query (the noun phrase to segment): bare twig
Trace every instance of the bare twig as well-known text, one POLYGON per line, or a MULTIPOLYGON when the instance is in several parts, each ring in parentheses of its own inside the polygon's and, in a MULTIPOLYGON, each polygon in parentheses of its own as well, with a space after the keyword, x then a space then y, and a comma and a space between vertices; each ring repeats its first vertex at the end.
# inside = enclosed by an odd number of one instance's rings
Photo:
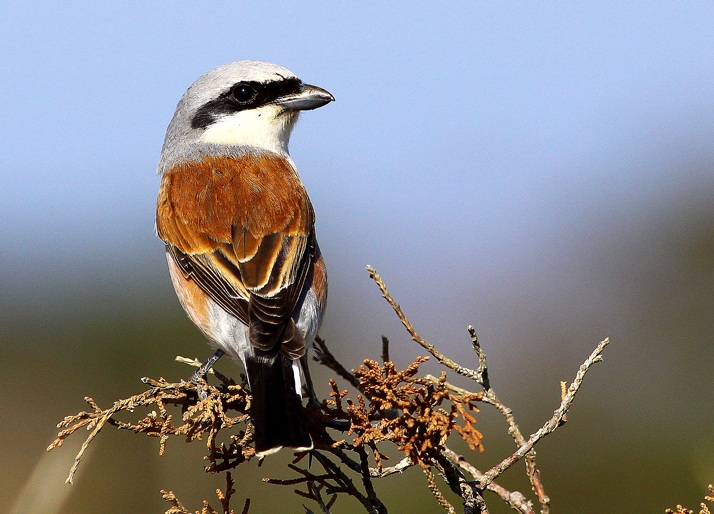
MULTIPOLYGON (((308 492, 310 496, 308 497, 317 503, 321 510, 322 514, 330 514, 330 507, 334 502, 336 498, 336 494, 327 502, 323 500, 321 492, 324 487, 323 485, 313 482, 309 481, 307 484, 308 492)), ((306 511, 306 514, 313 512, 303 505, 306 511)))
POLYGON ((357 451, 360 457, 361 473, 364 488, 367 494, 367 499, 372 506, 374 506, 377 511, 380 511, 378 506, 381 506, 384 512, 386 513, 386 509, 378 498, 374 489, 372 482, 369 468, 367 452, 364 447, 358 447, 357 451))
POLYGON ((491 388, 488 376, 488 371, 485 354, 482 349, 474 328, 473 326, 469 325, 467 329, 471 338, 472 346, 477 356, 479 363, 479 367, 476 371, 476 376, 481 378, 477 381, 484 389, 488 390, 491 388))
MULTIPOLYGON (((176 356, 174 361, 184 364, 188 365, 192 367, 199 368, 204 364, 196 358, 192 359, 181 356, 176 356)), ((212 367, 207 369, 206 373, 214 376, 222 382, 227 384, 235 382, 212 367)))
MULTIPOLYGON (((477 356, 479 363, 479 368, 474 370, 461 366, 439 352, 433 345, 422 338, 416 331, 404 314, 401 308, 388 291, 383 281, 375 269, 368 265, 367 270, 379 288, 383 296, 393 309, 413 340, 426 349, 444 365, 454 371, 475 381, 484 387, 484 401, 495 406, 504 416, 509 426, 508 432, 514 439, 518 447, 522 447, 525 441, 516 423, 511 410, 500 401, 491 387, 488 372, 485 354, 481 347, 474 328, 469 326, 468 331, 471 338, 472 346, 477 356)), ((545 492, 540 477, 540 473, 535 464, 535 453, 532 449, 526 456, 527 473, 532 486, 538 497, 542 507, 542 514, 549 514, 549 498, 545 492)), ((455 391, 465 391, 455 386, 448 385, 455 391)))
MULTIPOLYGON (((531 502, 527 500, 523 494, 517 491, 512 492, 493 482, 488 485, 487 490, 495 493, 514 510, 522 514, 535 514, 531 502)), ((444 447, 443 451, 446 456, 465 471, 470 474, 473 479, 478 482, 483 478, 483 474, 461 456, 457 454, 448 447, 444 447)))
MULTIPOLYGON (((317 339, 318 360, 357 389, 360 394, 350 399, 348 389, 340 389, 335 379, 330 379, 331 392, 328 398, 305 408, 306 425, 313 438, 315 450, 298 454, 288 468, 294 472, 293 478, 264 480, 269 483, 299 487, 295 493, 316 503, 322 514, 328 514, 338 495, 345 494, 357 499, 368 514, 387 514, 387 509, 376 493, 373 480, 404 472, 411 467, 419 467, 425 474, 428 487, 443 510, 452 513, 456 510, 438 487, 436 472, 462 501, 464 514, 489 514, 483 491, 493 492, 519 514, 536 514, 532 503, 520 492, 507 490, 495 481, 501 474, 523 458, 527 475, 540 504, 540 514, 548 514, 550 500, 544 489, 535 459, 535 444, 566 422, 568 411, 587 371, 598 361, 609 340, 602 341, 581 366, 569 388, 562 382, 561 404, 539 430, 526 439, 521 432, 511 410, 499 399, 490 383, 486 357, 473 327, 468 327, 471 344, 478 360, 478 369, 465 367, 448 358, 418 334, 373 268, 368 267, 370 275, 412 338, 449 370, 473 380, 484 389, 474 392, 447 382, 446 370, 440 376, 420 375, 419 368, 429 357, 418 357, 406 369, 398 369, 390 360, 388 339, 382 337, 382 363, 367 358, 351 373, 331 353, 322 339, 317 339), (517 450, 484 473, 445 445, 455 431, 474 450, 482 450, 482 434, 476 427, 480 400, 493 406, 505 419, 517 450), (388 441, 405 455, 397 464, 383 468, 388 458, 381 446, 388 441), (320 464, 322 472, 311 470, 313 460, 320 464)), ((208 450, 206 472, 220 472, 230 470, 254 457, 252 424, 249 416, 251 397, 244 385, 215 372, 220 382, 216 387, 206 381, 169 383, 164 380, 143 379, 150 389, 102 410, 91 398, 85 398, 92 410, 67 417, 58 427, 61 431, 48 450, 60 446, 69 435, 84 427, 90 432, 76 457, 68 478, 70 482, 88 446, 106 424, 160 438, 159 448, 162 455, 170 435, 184 437, 189 441, 205 438, 208 450), (137 423, 114 419, 120 411, 132 412, 139 407, 155 407, 137 423), (219 432, 238 423, 244 424, 242 429, 232 431, 229 442, 216 443, 219 432), (182 425, 176 426, 169 407, 180 407, 182 425)), ((229 472, 225 491, 216 491, 224 514, 233 513, 229 504, 235 489, 229 472)), ((161 491, 171 506, 167 514, 191 514, 171 492, 161 491)), ((201 514, 219 514, 205 500, 201 514)), ((178 357, 179 361, 194 366, 200 365, 199 361, 178 357)), ((247 514, 251 501, 246 499, 242 514, 247 514)))
POLYGON ((317 360, 323 365, 332 370, 354 387, 359 389, 359 382, 354 375, 345 368, 334 356, 327 347, 324 340, 320 337, 316 337, 315 342, 319 349, 317 360))
POLYGON ((527 454, 539 440, 556 430, 563 423, 563 417, 567 412, 574 400, 575 396, 581 385, 585 375, 592 365, 603 360, 601 356, 604 349, 609 343, 609 339, 606 339, 601 342, 580 367, 573 382, 569 387, 567 392, 560 405, 551 418, 521 446, 518 450, 485 473, 483 478, 480 482, 479 487, 483 489, 507 469, 517 462, 527 454))
POLYGON ((488 508, 481 494, 482 489, 477 488, 471 483, 466 478, 454 463, 447 458, 441 450, 435 459, 435 465, 453 492, 461 497, 463 501, 464 510, 464 514, 488 514, 488 508))
POLYGON ((371 476, 377 478, 382 478, 394 474, 399 473, 403 473, 407 469, 411 467, 415 464, 409 457, 404 457, 400 462, 393 466, 381 469, 370 468, 369 471, 371 476))
POLYGON ((382 359, 383 363, 385 363, 391 360, 389 354, 389 340, 384 336, 382 336, 382 359))
MULTIPOLYGON (((517 424, 510 408, 506 407, 498 398, 490 383, 488 375, 488 369, 485 354, 482 349, 474 328, 470 325, 467 329, 471 339, 473 348, 477 355, 479 363, 479 367, 477 371, 481 373, 482 380, 481 385, 485 388, 484 397, 484 401, 493 405, 503 414, 509 426, 508 432, 512 437, 518 447, 525 445, 525 440, 517 424)), ((545 492, 538 467, 535 460, 536 455, 535 450, 532 450, 525 455, 526 463, 526 472, 532 487, 538 498, 541 505, 541 514, 549 514, 549 508, 550 498, 545 492)))
POLYGON ((383 503, 376 497, 371 498, 362 494, 354 485, 351 479, 334 463, 320 452, 313 452, 313 454, 327 472, 331 474, 345 490, 352 496, 359 500, 365 508, 371 514, 387 514, 387 510, 383 503))
POLYGON ((374 268, 367 266, 368 272, 379 288, 383 296, 394 310, 403 325, 411 336, 413 340, 424 348, 442 364, 457 373, 481 383, 481 377, 477 372, 469 368, 462 366, 444 355, 440 352, 430 343, 421 337, 407 318, 403 312, 400 306, 391 296, 381 278, 374 268))
MULTIPOLYGON (((603 341, 581 367, 576 379, 562 398, 561 405, 544 427, 533 435, 526 441, 516 423, 511 410, 500 401, 490 385, 485 354, 482 350, 474 328, 470 326, 468 328, 473 348, 477 355, 480 367, 476 370, 461 366, 439 352, 436 347, 422 338, 416 331, 404 314, 401 308, 388 291, 383 281, 374 268, 367 266, 368 272, 414 341, 421 345, 444 365, 457 373, 472 379, 484 387, 483 401, 494 405, 505 418, 509 426, 509 432, 518 446, 518 450, 486 473, 480 482, 479 490, 483 490, 498 476, 521 458, 525 457, 528 477, 541 505, 541 514, 548 514, 550 500, 543 488, 539 470, 536 465, 534 446, 542 437, 551 433, 560 425, 565 423, 567 411, 582 381, 584 374, 590 366, 601 359, 600 354, 609 341, 603 341)), ((448 389, 455 391, 465 391, 448 383, 448 389)), ((434 381, 436 377, 428 376, 427 378, 434 381)))

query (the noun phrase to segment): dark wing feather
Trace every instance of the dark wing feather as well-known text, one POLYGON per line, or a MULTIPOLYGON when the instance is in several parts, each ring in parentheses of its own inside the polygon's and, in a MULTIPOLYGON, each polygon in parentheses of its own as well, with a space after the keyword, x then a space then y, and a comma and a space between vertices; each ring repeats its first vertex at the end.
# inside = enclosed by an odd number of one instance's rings
MULTIPOLYGON (((183 253, 175 247, 167 244, 166 247, 173 259, 182 271, 185 277, 194 280, 199 286, 204 291, 219 305, 225 310, 239 319, 243 324, 248 325, 248 319, 249 301, 237 291, 229 282, 225 280, 223 275, 217 272, 206 262, 205 255, 190 256, 183 253)), ((211 255, 216 256, 217 251, 211 255)))
POLYGON ((295 330, 292 314, 303 292, 304 285, 312 267, 312 262, 315 254, 314 229, 310 235, 306 245, 301 245, 303 254, 292 258, 289 262, 278 258, 271 269, 271 277, 279 276, 285 272, 284 268, 289 266, 290 283, 286 287, 280 288, 273 294, 269 296, 258 294, 252 294, 250 298, 249 311, 250 340, 251 344, 260 349, 266 351, 274 348, 277 343, 288 344, 286 350, 292 353, 302 354, 305 344, 295 330))

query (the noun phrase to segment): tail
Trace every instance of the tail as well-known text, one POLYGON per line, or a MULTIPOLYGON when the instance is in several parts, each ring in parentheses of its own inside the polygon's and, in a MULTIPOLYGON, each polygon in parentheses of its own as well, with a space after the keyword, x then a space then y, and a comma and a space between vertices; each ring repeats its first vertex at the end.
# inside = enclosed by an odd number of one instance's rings
POLYGON ((302 405, 301 396, 297 393, 300 389, 299 375, 293 367, 299 363, 277 353, 277 355, 267 357, 250 355, 245 356, 245 365, 252 396, 251 414, 255 430, 255 442, 256 454, 260 456, 271 454, 285 447, 306 450, 313 448, 312 441, 302 422, 302 405))

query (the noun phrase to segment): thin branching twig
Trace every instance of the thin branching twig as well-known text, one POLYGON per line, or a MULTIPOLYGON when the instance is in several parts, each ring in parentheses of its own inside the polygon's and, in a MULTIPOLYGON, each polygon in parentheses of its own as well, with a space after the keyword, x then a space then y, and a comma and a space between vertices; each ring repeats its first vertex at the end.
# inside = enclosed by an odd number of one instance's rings
POLYGON ((444 355, 433 345, 421 337, 415 329, 412 324, 404 314, 399 304, 391 296, 381 278, 374 268, 367 266, 368 272, 379 288, 384 298, 390 305, 413 340, 428 351, 432 355, 443 365, 459 374, 480 382, 482 377, 476 371, 461 365, 444 355))
POLYGON ((479 485, 481 489, 485 488, 488 484, 523 457, 544 437, 554 432, 563 422, 563 418, 573 402, 587 372, 593 364, 603 361, 601 355, 604 349, 609 343, 609 339, 607 338, 600 342, 596 348, 580 367, 574 380, 569 387, 567 393, 551 418, 521 446, 518 450, 485 473, 479 485))
MULTIPOLYGON (((322 514, 328 514, 340 495, 352 496, 371 514, 387 514, 387 507, 378 496, 373 480, 406 473, 415 466, 425 474, 427 487, 445 512, 456 512, 455 504, 447 495, 459 498, 465 514, 487 514, 489 510, 484 493, 489 492, 521 514, 535 514, 532 502, 521 492, 507 490, 496 482, 497 478, 520 460, 525 460, 525 470, 540 507, 540 514, 548 514, 550 500, 543 487, 534 449, 542 438, 552 433, 567 420, 567 414, 588 370, 602 359, 601 355, 609 340, 603 340, 581 366, 573 382, 563 392, 560 404, 551 418, 536 432, 526 439, 521 432, 511 409, 500 400, 491 386, 486 356, 473 327, 468 327, 469 337, 478 362, 476 370, 457 363, 420 336, 375 270, 368 266, 370 275, 412 339, 447 369, 438 376, 420 375, 420 367, 429 357, 419 357, 404 369, 398 369, 390 359, 388 339, 382 337, 381 362, 365 358, 360 366, 350 371, 331 353, 324 340, 317 338, 317 360, 357 390, 352 396, 332 377, 328 398, 306 408, 307 425, 314 442, 314 450, 299 453, 287 469, 293 474, 290 478, 265 478, 264 482, 293 488, 296 494, 315 503, 322 514), (452 436, 464 440, 474 451, 483 451, 483 436, 475 425, 481 403, 493 406, 504 418, 517 449, 484 473, 467 458, 452 451, 447 445, 452 436), (474 380, 481 390, 474 392, 447 381, 447 370, 474 380), (388 444, 402 452, 403 457, 396 464, 386 465, 388 444)), ((61 430, 48 450, 61 446, 65 439, 83 427, 90 431, 73 464, 67 480, 71 482, 88 446, 107 425, 159 438, 159 453, 164 454, 169 439, 179 436, 187 441, 204 440, 207 448, 206 472, 226 472, 226 488, 217 492, 223 514, 235 513, 229 506, 236 489, 229 471, 253 459, 253 428, 249 417, 251 397, 245 383, 237 383, 216 371, 210 377, 216 384, 143 379, 150 389, 103 409, 89 397, 85 399, 93 410, 66 417, 58 426, 61 430), (151 410, 135 421, 117 419, 143 409, 151 410), (225 442, 216 442, 221 431, 225 442)), ((161 492, 171 506, 166 514, 191 514, 170 490, 161 492)), ((205 499, 200 514, 218 514, 205 499)), ((191 366, 201 365, 196 359, 176 358, 191 366)), ((246 499, 241 512, 247 514, 251 499, 246 499)))

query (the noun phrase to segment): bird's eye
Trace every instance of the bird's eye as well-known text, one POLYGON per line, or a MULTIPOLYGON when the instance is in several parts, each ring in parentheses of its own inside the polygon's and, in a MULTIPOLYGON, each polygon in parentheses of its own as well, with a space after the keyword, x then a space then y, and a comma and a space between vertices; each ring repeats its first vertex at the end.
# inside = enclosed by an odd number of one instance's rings
POLYGON ((239 83, 234 85, 231 91, 232 96, 238 104, 244 105, 248 104, 256 98, 257 92, 255 88, 249 84, 245 83, 239 83))

